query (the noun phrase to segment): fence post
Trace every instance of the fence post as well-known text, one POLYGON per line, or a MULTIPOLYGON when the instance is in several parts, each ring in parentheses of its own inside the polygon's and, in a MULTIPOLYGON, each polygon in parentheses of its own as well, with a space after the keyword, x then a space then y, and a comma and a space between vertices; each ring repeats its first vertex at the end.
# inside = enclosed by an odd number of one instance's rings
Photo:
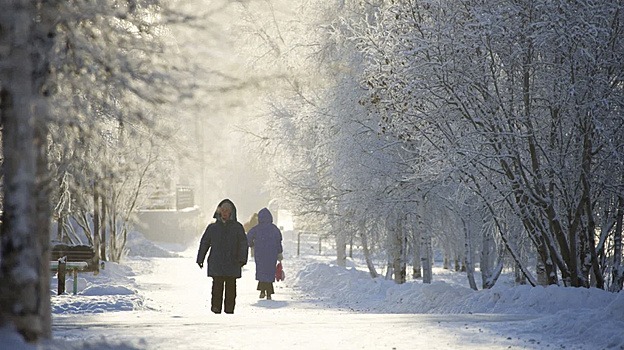
POLYGON ((301 231, 299 231, 297 235, 298 236, 297 243, 297 256, 301 255, 300 254, 300 243, 301 231))

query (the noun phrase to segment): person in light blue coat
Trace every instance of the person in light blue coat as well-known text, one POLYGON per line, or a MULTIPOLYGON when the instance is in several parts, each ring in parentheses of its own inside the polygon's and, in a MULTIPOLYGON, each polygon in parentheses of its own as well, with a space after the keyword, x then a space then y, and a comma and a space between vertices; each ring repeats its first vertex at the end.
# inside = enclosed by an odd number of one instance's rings
POLYGON ((280 230, 273 222, 273 217, 271 213, 267 208, 262 208, 258 214, 258 224, 251 229, 247 234, 248 246, 254 248, 254 256, 256 267, 256 279, 258 282, 257 290, 260 290, 260 298, 272 299, 271 295, 274 294, 273 282, 275 281, 276 265, 278 260, 282 260, 283 247, 282 246, 282 235, 280 230))

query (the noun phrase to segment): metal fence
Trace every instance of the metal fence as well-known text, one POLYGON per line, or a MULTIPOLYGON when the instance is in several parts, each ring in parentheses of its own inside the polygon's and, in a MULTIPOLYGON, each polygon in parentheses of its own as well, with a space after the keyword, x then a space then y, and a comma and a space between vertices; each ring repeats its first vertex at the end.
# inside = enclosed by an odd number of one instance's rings
POLYGON ((333 247, 333 240, 328 239, 327 235, 320 234, 316 232, 308 231, 297 231, 295 237, 292 237, 296 244, 296 256, 307 255, 316 255, 331 254, 333 247))

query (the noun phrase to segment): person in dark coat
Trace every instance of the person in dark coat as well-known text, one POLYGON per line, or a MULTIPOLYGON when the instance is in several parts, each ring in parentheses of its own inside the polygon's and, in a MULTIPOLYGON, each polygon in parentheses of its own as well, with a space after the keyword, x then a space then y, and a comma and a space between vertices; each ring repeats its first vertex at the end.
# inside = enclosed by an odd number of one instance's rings
POLYGON ((260 298, 272 299, 271 295, 274 294, 273 282, 275 281, 276 266, 277 260, 282 260, 283 247, 282 246, 282 236, 281 232, 277 226, 273 224, 273 218, 271 212, 266 208, 262 208, 258 214, 258 224, 247 233, 248 245, 254 248, 254 257, 256 265, 256 279, 258 282, 257 290, 260 290, 260 298))
POLYGON ((241 268, 247 263, 248 255, 248 244, 243 225, 236 220, 236 207, 228 198, 220 202, 214 215, 216 222, 209 224, 205 230, 201 239, 196 261, 199 267, 203 269, 206 253, 210 250, 206 263, 208 276, 213 278, 212 288, 211 311, 215 313, 221 313, 223 303, 225 313, 231 314, 234 312, 236 295, 236 280, 241 277, 241 268), (225 301, 222 299, 225 291, 225 301))

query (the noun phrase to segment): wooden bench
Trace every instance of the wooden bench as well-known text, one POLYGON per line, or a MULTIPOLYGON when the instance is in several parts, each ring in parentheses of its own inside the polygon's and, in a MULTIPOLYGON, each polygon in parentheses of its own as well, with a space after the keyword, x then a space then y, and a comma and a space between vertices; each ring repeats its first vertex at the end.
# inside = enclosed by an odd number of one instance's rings
POLYGON ((58 295, 64 294, 65 290, 66 274, 68 269, 73 275, 73 294, 77 295, 77 280, 78 272, 99 272, 99 262, 97 258, 93 247, 84 245, 73 245, 57 244, 52 247, 51 252, 50 270, 57 273, 58 277, 58 295))
POLYGON ((78 271, 83 271, 87 268, 88 264, 85 262, 66 262, 66 257, 62 257, 57 261, 50 261, 50 268, 52 272, 57 272, 58 277, 57 292, 59 296, 65 292, 66 275, 66 271, 69 270, 73 273, 73 294, 76 295, 77 293, 77 280, 78 271))

